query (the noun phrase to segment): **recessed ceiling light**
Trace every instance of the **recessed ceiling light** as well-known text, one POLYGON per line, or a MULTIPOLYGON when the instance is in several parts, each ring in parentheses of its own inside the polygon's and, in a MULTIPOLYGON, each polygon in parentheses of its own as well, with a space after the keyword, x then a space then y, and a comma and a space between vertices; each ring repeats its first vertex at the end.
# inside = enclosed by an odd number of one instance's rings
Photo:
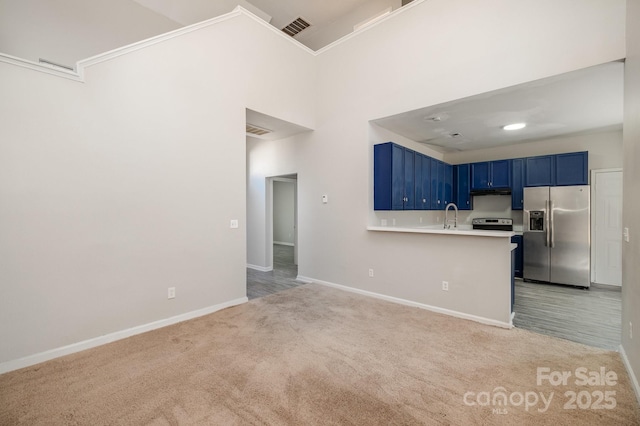
POLYGON ((502 128, 505 130, 518 130, 523 128, 526 127, 526 123, 516 123, 512 124, 506 125, 502 128))

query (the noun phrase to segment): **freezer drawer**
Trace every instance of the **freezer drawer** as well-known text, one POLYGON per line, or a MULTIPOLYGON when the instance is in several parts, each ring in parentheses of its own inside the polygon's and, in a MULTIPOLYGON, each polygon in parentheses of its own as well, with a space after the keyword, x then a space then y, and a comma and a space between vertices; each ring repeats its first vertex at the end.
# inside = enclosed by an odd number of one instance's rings
POLYGON ((523 278, 525 279, 539 281, 549 281, 550 275, 550 267, 549 250, 545 243, 546 233, 542 232, 523 232, 524 255, 523 278))

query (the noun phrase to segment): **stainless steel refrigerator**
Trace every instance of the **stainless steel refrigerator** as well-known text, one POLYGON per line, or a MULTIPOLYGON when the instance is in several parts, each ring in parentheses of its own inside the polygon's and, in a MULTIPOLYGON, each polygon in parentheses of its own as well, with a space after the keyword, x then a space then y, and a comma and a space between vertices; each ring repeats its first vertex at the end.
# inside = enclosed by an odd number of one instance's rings
POLYGON ((585 287, 590 287, 590 192, 588 184, 578 186, 544 187, 524 188, 523 242, 524 256, 523 279, 585 287))

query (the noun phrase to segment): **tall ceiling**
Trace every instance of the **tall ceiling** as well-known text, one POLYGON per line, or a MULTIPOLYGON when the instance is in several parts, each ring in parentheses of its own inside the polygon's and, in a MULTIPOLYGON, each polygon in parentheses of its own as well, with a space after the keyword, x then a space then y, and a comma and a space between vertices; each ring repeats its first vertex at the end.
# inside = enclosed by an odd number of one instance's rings
MULTIPOLYGON (((496 91, 378 119, 373 123, 442 152, 466 151, 507 145, 571 134, 597 131, 622 127, 623 62, 616 62, 496 91), (512 122, 526 122, 527 126, 520 131, 507 132, 501 127, 512 122)), ((283 28, 297 18, 302 17, 313 25, 294 38, 313 49, 318 49, 353 31, 353 26, 378 15, 381 11, 398 8, 409 1, 397 0, 133 0, 140 4, 183 25, 188 25, 230 12, 239 4, 279 29, 283 28)), ((280 138, 308 130, 253 111, 247 111, 247 123, 271 130, 268 134, 253 137, 264 139, 280 138)))
POLYGON ((327 44, 345 35, 345 31, 351 32, 354 25, 374 16, 390 5, 394 10, 402 5, 401 0, 248 0, 133 0, 140 4, 183 25, 188 25, 218 16, 229 12, 239 5, 247 9, 273 25, 280 30, 297 18, 302 17, 313 25, 294 37, 299 41, 315 50, 324 46, 318 44, 319 40, 313 40, 321 31, 332 33, 323 35, 321 44, 327 44), (335 23, 347 16, 354 22, 348 23, 346 31, 344 24, 338 28, 329 28, 335 23))

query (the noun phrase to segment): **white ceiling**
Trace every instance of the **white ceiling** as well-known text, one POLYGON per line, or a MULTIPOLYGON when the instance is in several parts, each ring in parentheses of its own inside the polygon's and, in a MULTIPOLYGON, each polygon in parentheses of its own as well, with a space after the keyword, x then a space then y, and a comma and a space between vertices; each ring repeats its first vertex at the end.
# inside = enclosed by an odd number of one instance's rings
POLYGON ((623 119, 623 77, 624 63, 613 62, 553 77, 395 115, 372 121, 377 125, 418 142, 424 143, 441 152, 448 152, 481 149, 571 134, 596 131, 608 128, 621 128, 623 119), (524 121, 528 126, 519 131, 504 131, 502 125, 524 121))
MULTIPOLYGON (((302 17, 312 24, 310 28, 302 32, 299 36, 305 36, 331 23, 337 19, 366 4, 377 2, 375 0, 240 0, 133 0, 138 3, 183 25, 188 25, 203 21, 232 11, 237 5, 242 6, 278 28, 281 29, 297 18, 302 17)), ((295 37, 304 44, 304 38, 295 37)))
POLYGON ((285 138, 293 135, 310 131, 310 129, 267 115, 248 109, 246 111, 246 121, 247 125, 251 125, 262 129, 269 130, 269 133, 262 135, 248 134, 245 136, 263 140, 276 140, 285 138))

